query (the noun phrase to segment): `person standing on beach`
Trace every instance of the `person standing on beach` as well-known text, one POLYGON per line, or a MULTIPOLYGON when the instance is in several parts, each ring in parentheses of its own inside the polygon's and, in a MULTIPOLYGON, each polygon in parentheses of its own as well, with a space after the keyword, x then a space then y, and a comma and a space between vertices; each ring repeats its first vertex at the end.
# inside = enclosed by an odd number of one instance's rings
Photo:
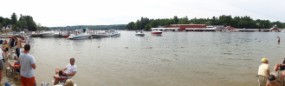
POLYGON ((268 78, 270 74, 269 67, 269 63, 267 58, 265 57, 264 56, 261 60, 262 63, 260 65, 258 71, 258 78, 259 86, 265 86, 266 84, 267 78, 268 78))
POLYGON ((21 82, 22 86, 36 86, 35 74, 34 71, 36 68, 36 63, 35 58, 31 55, 29 53, 30 49, 30 45, 28 44, 27 43, 24 47, 24 49, 23 53, 20 54, 19 59, 21 67, 20 68, 21 82))
POLYGON ((280 43, 280 38, 281 37, 277 36, 278 42, 279 45, 280 43))
POLYGON ((18 37, 16 39, 16 49, 15 49, 17 57, 19 58, 20 54, 20 48, 22 48, 22 46, 23 48, 22 43, 24 43, 24 39, 23 41, 22 38, 18 37))
POLYGON ((10 43, 9 41, 10 47, 11 48, 13 48, 15 44, 15 39, 17 38, 13 36, 13 37, 10 38, 10 43))

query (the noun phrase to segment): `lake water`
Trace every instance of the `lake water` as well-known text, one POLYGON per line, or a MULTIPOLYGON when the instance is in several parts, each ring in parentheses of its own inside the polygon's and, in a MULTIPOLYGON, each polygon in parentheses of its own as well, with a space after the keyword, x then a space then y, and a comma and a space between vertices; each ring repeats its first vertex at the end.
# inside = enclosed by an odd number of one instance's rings
POLYGON ((58 67, 62 68, 69 63, 69 58, 74 57, 78 68, 77 73, 73 79, 80 86, 210 86, 257 86, 257 72, 261 57, 268 57, 271 69, 273 71, 273 65, 277 63, 281 63, 285 55, 285 33, 265 32, 232 32, 165 32, 160 36, 152 36, 149 32, 145 32, 146 36, 142 37, 135 36, 135 32, 131 31, 120 31, 121 37, 96 39, 88 40, 70 40, 59 38, 31 38, 31 53, 36 58, 37 64, 36 75, 37 83, 46 82, 52 83, 54 73, 54 69, 58 67), (281 43, 277 45, 277 36, 281 36, 281 43))

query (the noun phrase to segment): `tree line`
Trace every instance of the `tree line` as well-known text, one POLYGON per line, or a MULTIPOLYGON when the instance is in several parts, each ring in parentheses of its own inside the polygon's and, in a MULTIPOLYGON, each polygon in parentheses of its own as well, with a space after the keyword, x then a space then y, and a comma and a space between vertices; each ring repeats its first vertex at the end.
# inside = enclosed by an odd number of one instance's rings
POLYGON ((107 30, 111 29, 122 30, 126 29, 126 24, 118 24, 114 25, 82 25, 72 26, 58 27, 49 27, 49 29, 54 30, 70 30, 81 29, 86 28, 94 30, 107 30))
POLYGON ((22 15, 22 13, 18 19, 18 15, 17 17, 16 13, 13 13, 11 16, 11 18, 5 18, 1 16, 0 17, 0 28, 2 31, 2 27, 7 27, 8 25, 11 29, 12 28, 13 31, 24 31, 26 29, 30 31, 35 31, 39 29, 43 29, 46 28, 39 25, 37 25, 33 19, 33 17, 28 15, 22 15))
POLYGON ((162 26, 167 27, 171 25, 169 24, 199 24, 216 25, 231 26, 237 28, 259 28, 261 29, 270 28, 274 25, 276 25, 280 28, 284 28, 285 27, 285 23, 279 22, 281 21, 272 22, 268 20, 264 20, 258 19, 255 20, 248 16, 237 16, 233 17, 230 15, 222 15, 218 17, 206 18, 198 18, 188 19, 187 15, 186 17, 179 18, 176 16, 172 17, 174 18, 155 19, 150 19, 145 17, 141 17, 141 19, 136 21, 137 22, 129 22, 126 27, 129 30, 145 30, 149 31, 151 28, 156 27, 162 26))

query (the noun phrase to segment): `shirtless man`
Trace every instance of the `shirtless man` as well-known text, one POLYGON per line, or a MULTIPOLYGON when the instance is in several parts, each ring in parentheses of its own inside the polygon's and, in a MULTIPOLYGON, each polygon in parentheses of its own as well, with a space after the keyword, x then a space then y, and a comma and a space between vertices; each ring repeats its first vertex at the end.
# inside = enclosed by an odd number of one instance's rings
POLYGON ((25 40, 19 37, 17 37, 16 40, 16 49, 15 49, 17 57, 21 56, 20 55, 20 48, 23 48, 22 43, 25 43, 25 40))

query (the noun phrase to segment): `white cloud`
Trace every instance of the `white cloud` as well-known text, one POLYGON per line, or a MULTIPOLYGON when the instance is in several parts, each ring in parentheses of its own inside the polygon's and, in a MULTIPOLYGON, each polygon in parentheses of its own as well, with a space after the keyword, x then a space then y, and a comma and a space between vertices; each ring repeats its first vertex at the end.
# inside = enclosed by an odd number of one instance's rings
POLYGON ((199 18, 204 18, 223 15, 243 16, 247 15, 253 18, 268 19, 274 21, 278 20, 281 21, 285 21, 284 15, 284 11, 282 11, 283 6, 282 3, 285 3, 285 1, 279 0, 7 0, 1 1, 0 10, 0 16, 6 17, 10 17, 13 12, 18 14, 31 15, 37 23, 41 23, 41 25, 48 26, 56 26, 79 25, 90 25, 113 24, 125 24, 131 21, 135 21, 141 17, 156 18, 171 18, 174 16, 182 17, 187 16, 190 18, 198 17, 199 18))

